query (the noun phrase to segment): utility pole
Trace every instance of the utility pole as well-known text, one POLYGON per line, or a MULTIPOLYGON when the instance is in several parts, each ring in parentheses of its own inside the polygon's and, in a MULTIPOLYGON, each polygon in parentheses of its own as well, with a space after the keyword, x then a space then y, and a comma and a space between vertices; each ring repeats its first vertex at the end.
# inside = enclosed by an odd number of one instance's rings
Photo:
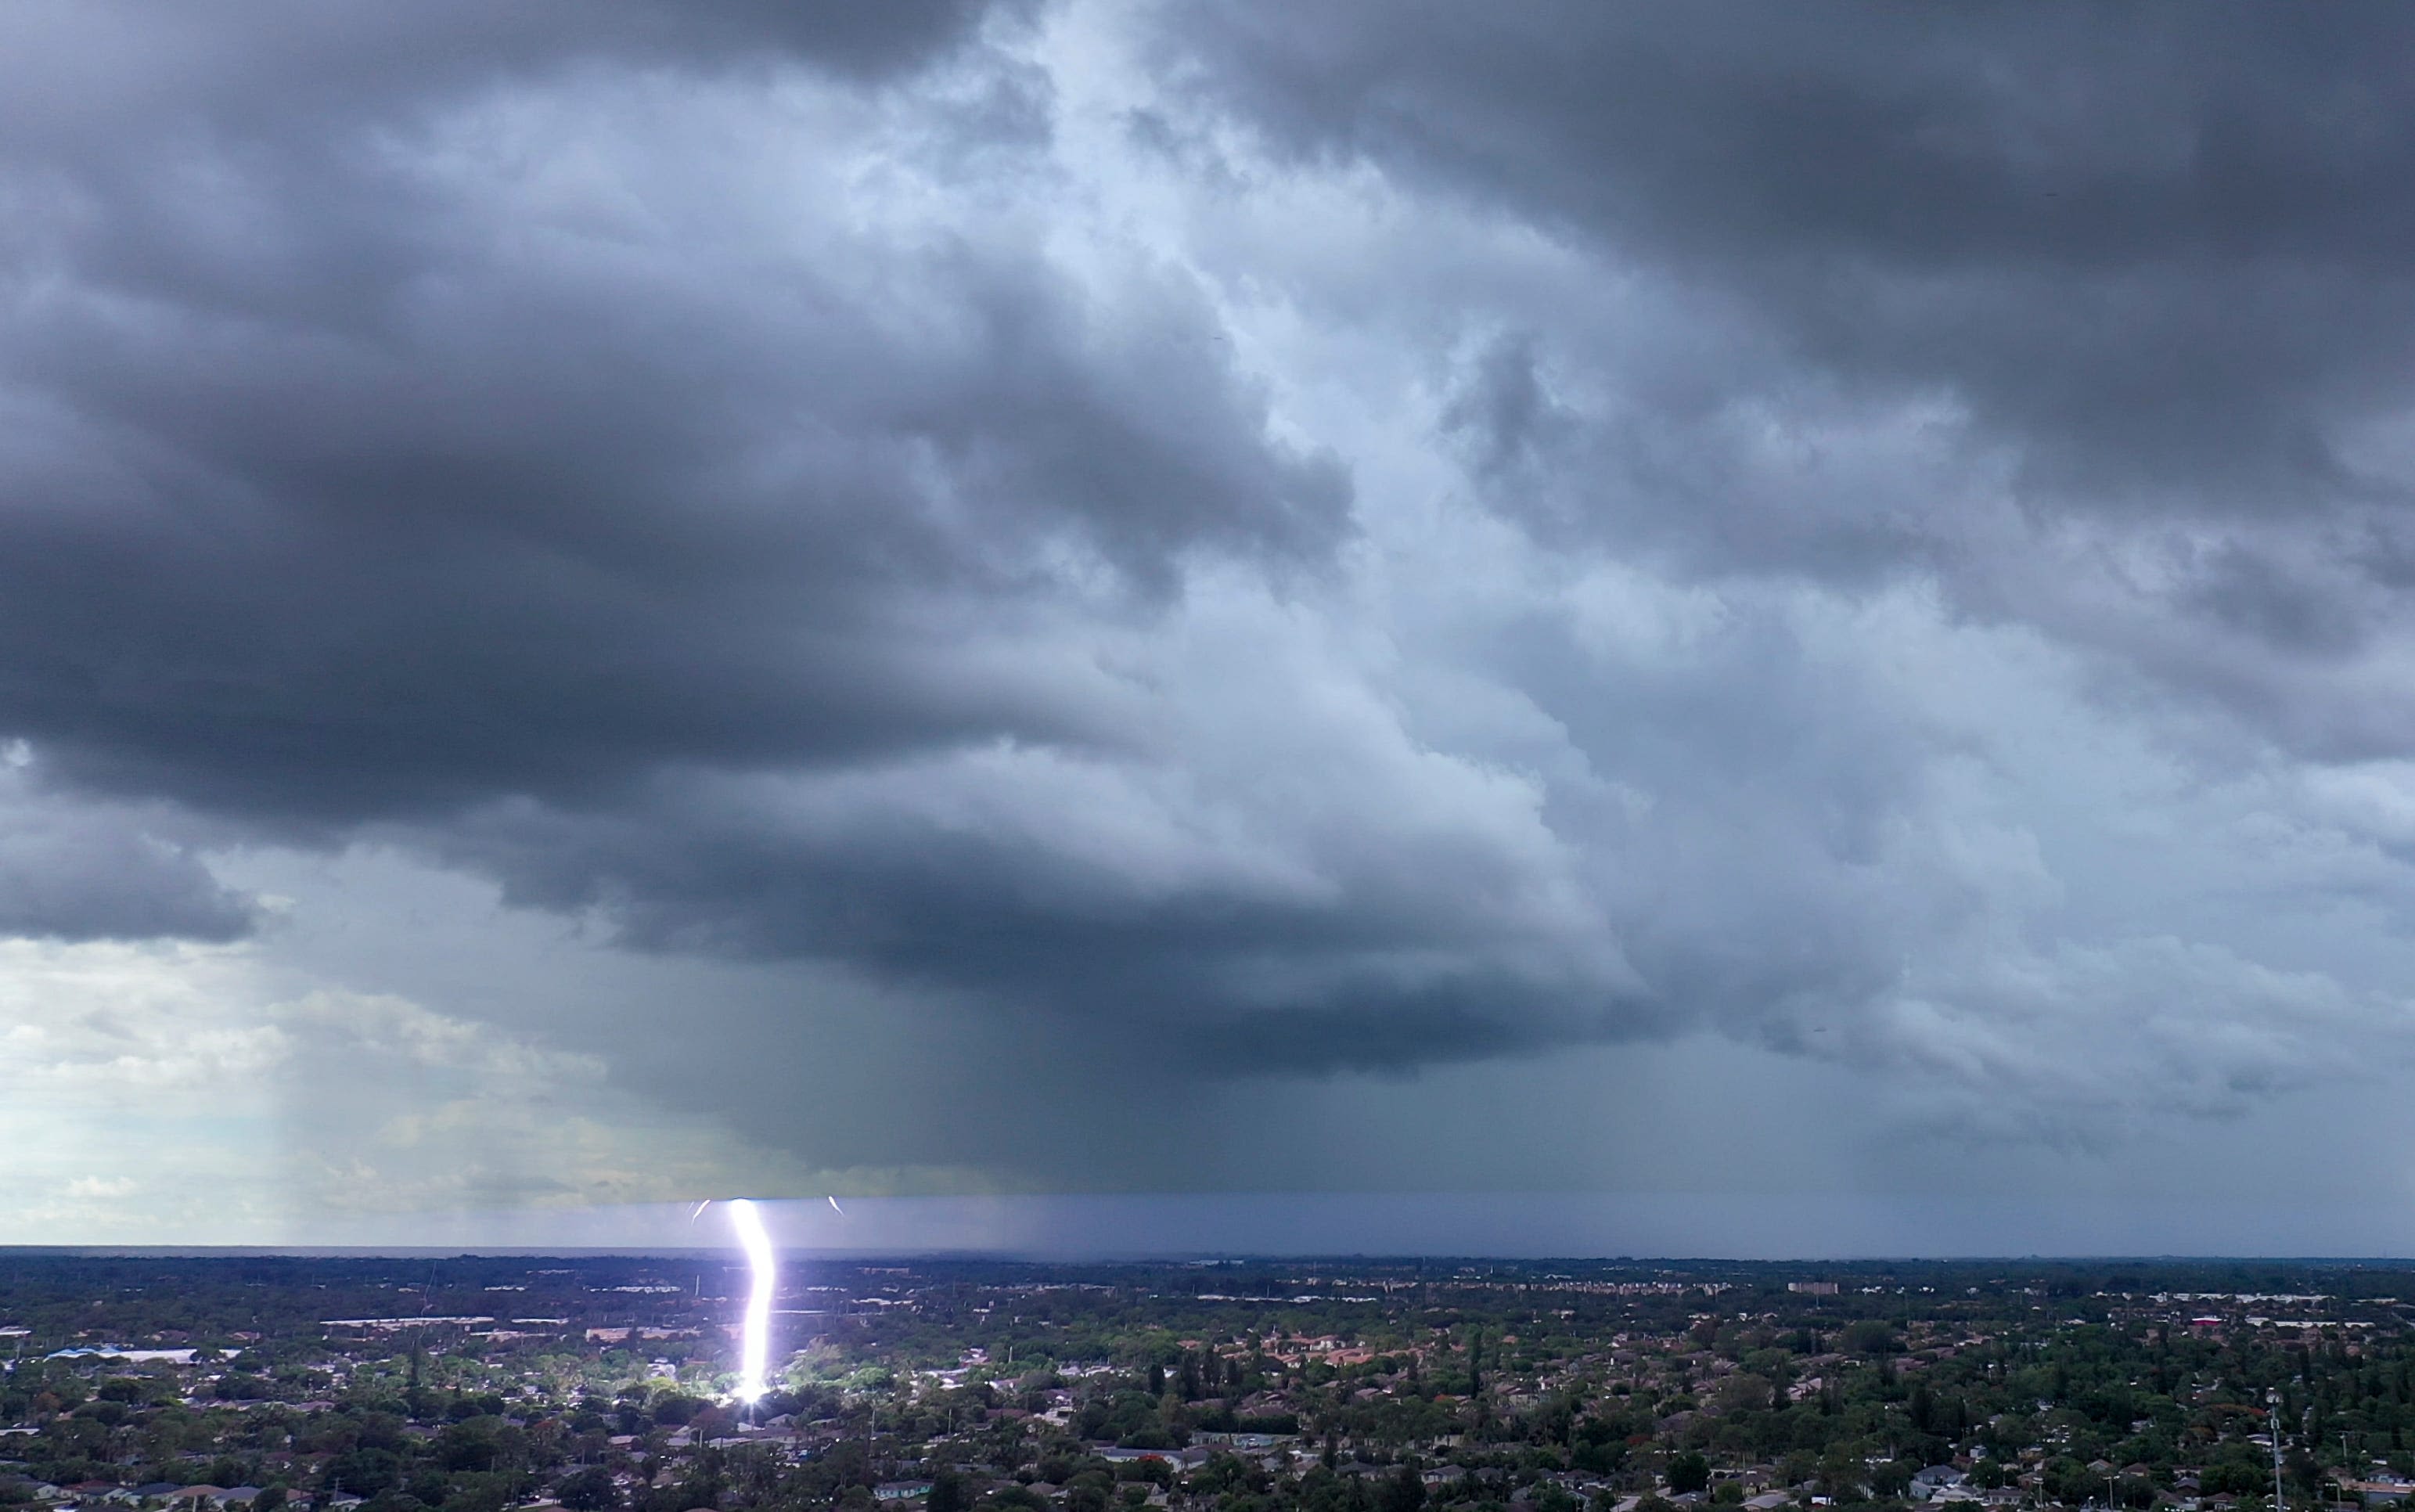
POLYGON ((2275 1492, 2274 1512, 2284 1512, 2285 1507, 2283 1487, 2283 1452, 2279 1428, 2280 1420, 2281 1396, 2276 1387, 2268 1390, 2268 1404, 2271 1409, 2268 1419, 2272 1441, 2272 1461, 2275 1492))

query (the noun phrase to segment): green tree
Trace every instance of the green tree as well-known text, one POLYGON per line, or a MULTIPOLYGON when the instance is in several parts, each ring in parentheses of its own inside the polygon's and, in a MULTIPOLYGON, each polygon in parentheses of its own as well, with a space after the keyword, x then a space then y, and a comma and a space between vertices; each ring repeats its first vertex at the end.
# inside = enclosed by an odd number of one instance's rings
POLYGON ((1688 1451, 1672 1457, 1668 1465, 1667 1481, 1672 1493, 1681 1494, 1704 1491, 1710 1481, 1710 1467, 1704 1456, 1697 1451, 1688 1451))
POLYGON ((590 1467, 574 1472, 558 1483, 555 1491, 556 1498, 568 1512, 605 1512, 619 1501, 618 1488, 610 1473, 601 1467, 590 1467))

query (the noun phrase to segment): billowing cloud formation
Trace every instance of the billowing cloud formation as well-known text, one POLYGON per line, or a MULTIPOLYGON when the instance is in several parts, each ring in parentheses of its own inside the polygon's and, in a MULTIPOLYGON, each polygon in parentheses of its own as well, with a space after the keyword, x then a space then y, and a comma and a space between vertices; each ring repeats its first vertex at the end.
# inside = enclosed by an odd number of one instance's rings
POLYGON ((1950 395, 1985 438, 2015 443, 2032 478, 2103 507, 2210 495, 2246 510, 2288 509, 2341 489, 2363 472, 2341 452, 2342 427, 2393 412, 2404 398, 2406 292, 2394 277, 2415 136, 2385 82, 2410 45, 2395 21, 2365 11, 2305 29, 2243 9, 2205 17, 2129 16, 2108 29, 2077 10, 2001 6, 1848 23, 1752 5, 1710 5, 1666 16, 1643 8, 1537 5, 1483 11, 1443 6, 1299 9, 1266 4, 1171 20, 1170 64, 1289 153, 1360 156, 1391 176, 1444 190, 1683 277, 1794 359, 1693 396, 1702 409, 1730 408, 1783 392, 1788 373, 1816 368, 1850 394, 1950 395))
MULTIPOLYGON (((0 849, 0 928, 63 940, 179 936, 307 956, 322 999, 477 1020, 820 1169, 951 1171, 1025 1184, 1221 1185, 1372 1179, 1265 1088, 1501 1064, 1694 1034, 1873 1077, 1898 1116, 2091 1151, 2404 1060, 2411 1046, 2408 842, 2408 299, 2396 264, 2415 127, 2391 82, 2409 33, 2341 13, 2275 37, 2248 12, 2103 19, 2027 7, 1814 19, 1765 7, 1124 6, 457 7, 257 8, 204 37, 94 6, 24 11, 0 84, 0 735, 23 743, 0 849), (659 994, 509 992, 412 977, 322 922, 306 858, 352 853, 473 876, 659 994), (1207 1141, 1163 1118, 1166 1093, 1251 1129, 1207 1141), (915 1087, 910 1128, 874 1113, 915 1087)), ((534 947, 500 922, 474 957, 518 981, 534 947)))
POLYGON ((1601 278, 1585 306, 1509 304, 1508 331, 1469 352, 1449 418, 1505 507, 1557 540, 1585 535, 1692 572, 1772 571, 1848 582, 1888 572, 1923 574, 1977 614, 2019 616, 2223 702, 2293 746, 2323 756, 2400 750, 2409 729, 2373 696, 2406 649, 2407 412, 2414 292, 2397 271, 2415 125, 2385 82, 2411 44, 2394 17, 2352 10, 2302 29, 2243 10, 2188 17, 2132 16, 2108 28, 2065 8, 1989 7, 1847 23, 1761 7, 1417 8, 1265 7, 1170 21, 1161 64, 1272 151, 1295 162, 1350 162, 1475 212, 1510 217, 1579 253, 1601 278))

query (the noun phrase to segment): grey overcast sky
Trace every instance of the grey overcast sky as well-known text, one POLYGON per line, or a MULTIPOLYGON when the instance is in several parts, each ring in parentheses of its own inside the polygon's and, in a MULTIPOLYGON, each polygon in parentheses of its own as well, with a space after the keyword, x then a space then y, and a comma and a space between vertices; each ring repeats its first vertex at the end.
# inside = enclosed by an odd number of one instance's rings
POLYGON ((656 1235, 677 1201, 729 1192, 864 1199, 860 1231, 799 1207, 794 1236, 820 1243, 1733 1252, 2415 1250, 2415 19, 2399 7, 1042 0, 20 3, 0 15, 0 1242, 592 1242, 656 1235))

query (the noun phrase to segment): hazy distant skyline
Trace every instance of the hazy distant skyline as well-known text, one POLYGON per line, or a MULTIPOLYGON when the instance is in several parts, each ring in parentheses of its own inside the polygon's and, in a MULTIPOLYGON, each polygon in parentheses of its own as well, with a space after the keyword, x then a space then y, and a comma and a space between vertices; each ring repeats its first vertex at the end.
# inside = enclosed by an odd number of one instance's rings
POLYGON ((1443 1249, 1732 1253, 2330 1251, 2415 1248, 2415 525, 2414 25, 2399 9, 1951 7, 968 0, 691 6, 638 0, 155 6, 36 0, 0 17, 0 1243, 322 1242, 418 1232, 569 1236, 707 1194, 862 1194, 929 1245, 1032 1230, 1294 1235, 1361 1228, 1443 1249))

